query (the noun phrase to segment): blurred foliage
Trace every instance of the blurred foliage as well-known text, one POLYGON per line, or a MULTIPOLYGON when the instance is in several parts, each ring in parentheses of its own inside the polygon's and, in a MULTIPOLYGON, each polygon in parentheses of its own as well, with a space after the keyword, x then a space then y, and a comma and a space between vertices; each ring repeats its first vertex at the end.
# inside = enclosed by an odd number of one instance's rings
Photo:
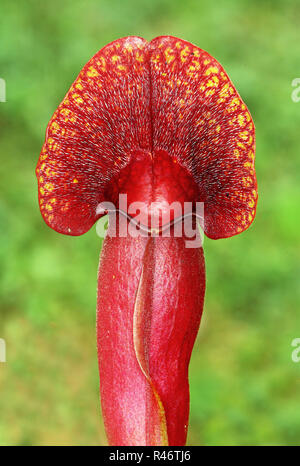
POLYGON ((300 439, 300 366, 291 361, 291 340, 300 336, 299 237, 299 139, 300 105, 291 100, 291 81, 299 75, 299 29, 300 3, 296 0, 231 0, 215 2, 170 0, 139 1, 135 0, 53 0, 49 2, 34 0, 0 0, 0 76, 7 82, 7 103, 0 103, 0 220, 1 224, 0 237, 0 336, 7 342, 7 364, 0 364, 0 445, 105 444, 105 437, 99 414, 98 383, 95 336, 96 276, 100 241, 93 229, 84 236, 75 238, 59 235, 45 225, 39 213, 34 171, 49 119, 81 68, 92 55, 108 42, 125 35, 139 35, 149 39, 158 35, 171 34, 191 41, 215 56, 225 67, 253 115, 257 132, 257 172, 259 187, 259 201, 256 221, 246 233, 230 239, 217 241, 206 239, 207 287, 204 317, 190 367, 191 409, 189 444, 222 445, 256 444, 261 445, 296 445, 300 439))

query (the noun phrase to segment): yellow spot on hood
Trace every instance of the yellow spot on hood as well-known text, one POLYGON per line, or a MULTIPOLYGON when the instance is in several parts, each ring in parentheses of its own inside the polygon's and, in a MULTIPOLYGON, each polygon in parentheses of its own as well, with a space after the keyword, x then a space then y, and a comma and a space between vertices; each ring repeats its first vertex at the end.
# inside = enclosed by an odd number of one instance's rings
POLYGON ((172 50, 169 46, 168 49, 167 47, 165 51, 164 54, 165 52, 165 57, 166 61, 168 64, 172 62, 175 58, 174 54, 173 56, 172 53, 173 51, 172 50))
POLYGON ((126 71, 127 68, 123 65, 118 65, 117 68, 121 71, 126 71))
POLYGON ((141 63, 144 62, 144 55, 142 53, 138 53, 137 51, 136 56, 136 60, 141 63))
POLYGON ((208 76, 209 75, 215 73, 215 74, 219 72, 219 69, 215 66, 210 66, 205 72, 204 74, 208 76))
POLYGON ((99 75, 98 71, 92 66, 90 66, 88 70, 87 75, 89 77, 94 77, 99 75))
POLYGON ((186 46, 180 53, 180 57, 182 62, 185 62, 187 59, 188 53, 189 55, 190 50, 188 46, 186 46))
POLYGON ((80 104, 84 102, 84 101, 80 95, 75 93, 72 96, 76 103, 80 104))

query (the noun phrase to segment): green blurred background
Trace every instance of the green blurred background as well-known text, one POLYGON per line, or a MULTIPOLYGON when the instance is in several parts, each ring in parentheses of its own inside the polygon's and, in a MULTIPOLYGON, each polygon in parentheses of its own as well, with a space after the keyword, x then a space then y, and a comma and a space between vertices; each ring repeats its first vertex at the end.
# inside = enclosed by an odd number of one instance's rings
POLYGON ((188 444, 193 445, 291 445, 300 444, 300 365, 291 361, 291 340, 300 336, 299 237, 299 202, 300 198, 299 161, 300 104, 292 101, 292 80, 300 75, 299 60, 300 2, 296 0, 217 1, 163 0, 103 0, 77 1, 0 0, 0 78, 6 79, 7 103, 0 103, 0 265, 0 336, 7 341, 7 363, 0 363, 0 445, 102 445, 106 443, 99 407, 97 366, 95 338, 96 276, 101 244, 94 228, 82 237, 65 237, 49 229, 42 220, 37 203, 37 189, 34 171, 49 119, 80 70, 89 58, 108 42, 125 35, 139 35, 148 39, 167 34, 181 37, 208 51, 222 63, 251 111, 257 130, 257 173, 259 188, 259 200, 256 220, 247 232, 230 239, 215 241, 206 239, 207 288, 204 317, 190 366, 191 410, 188 444))

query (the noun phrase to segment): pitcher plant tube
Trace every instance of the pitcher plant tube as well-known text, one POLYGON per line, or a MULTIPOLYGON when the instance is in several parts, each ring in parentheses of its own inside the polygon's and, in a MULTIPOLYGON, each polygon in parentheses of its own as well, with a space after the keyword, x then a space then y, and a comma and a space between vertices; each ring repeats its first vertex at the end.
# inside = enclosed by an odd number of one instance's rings
MULTIPOLYGON (((175 234, 175 221, 178 215, 172 211, 169 236, 163 235, 164 211, 174 203, 182 207, 189 204, 194 227, 198 221, 195 215, 197 202, 204 205, 202 226, 205 234, 212 239, 231 237, 247 229, 255 217, 257 200, 257 186, 254 167, 255 145, 255 129, 250 113, 221 65, 208 53, 188 42, 174 37, 162 36, 149 41, 138 37, 126 37, 106 45, 84 66, 50 121, 36 171, 38 180, 40 209, 45 222, 58 233, 77 236, 87 232, 98 219, 106 213, 105 205, 115 205, 115 218, 121 218, 120 195, 126 195, 128 204, 140 202, 144 223, 148 217, 155 218, 159 228, 140 235, 123 234, 118 226, 114 234, 108 233, 103 243, 98 273, 97 338, 102 412, 109 445, 185 445, 189 414, 188 364, 201 319, 205 289, 205 265, 202 245, 187 247, 187 233, 175 234)), ((127 224, 139 214, 133 210, 122 222, 127 224)))

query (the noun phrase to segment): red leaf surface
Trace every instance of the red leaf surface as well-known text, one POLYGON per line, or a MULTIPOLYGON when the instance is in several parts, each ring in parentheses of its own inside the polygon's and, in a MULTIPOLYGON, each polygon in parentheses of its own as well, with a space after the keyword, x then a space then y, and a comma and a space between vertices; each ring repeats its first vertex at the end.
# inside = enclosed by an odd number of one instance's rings
POLYGON ((189 409, 188 366, 193 345, 199 327, 203 304, 205 285, 204 257, 202 248, 189 249, 185 247, 184 238, 111 238, 107 237, 104 242, 100 263, 98 281, 98 309, 97 320, 98 346, 102 410, 109 443, 113 445, 184 445, 186 440, 189 409))

